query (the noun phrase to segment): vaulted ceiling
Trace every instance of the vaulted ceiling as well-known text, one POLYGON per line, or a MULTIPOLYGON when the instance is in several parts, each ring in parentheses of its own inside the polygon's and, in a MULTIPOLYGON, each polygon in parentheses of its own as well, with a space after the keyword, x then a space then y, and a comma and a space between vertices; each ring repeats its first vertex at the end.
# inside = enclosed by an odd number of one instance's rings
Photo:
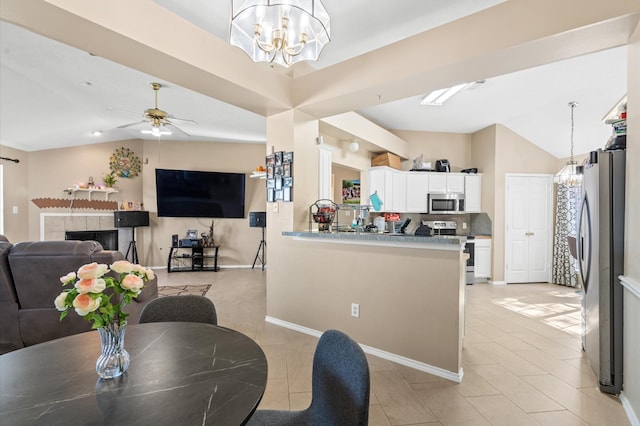
POLYGON ((119 1, 98 4, 67 0, 2 0, 0 28, 0 144, 30 151, 133 138, 154 138, 140 133, 143 124, 122 128, 117 127, 142 120, 142 112, 155 104, 149 82, 161 82, 157 106, 182 120, 174 122, 190 136, 175 132, 169 138, 205 141, 264 142, 266 116, 294 106, 320 117, 353 110, 387 129, 471 133, 495 123, 503 124, 560 159, 569 155, 569 101, 576 101, 576 155, 604 146, 611 132, 601 119, 626 92, 626 39, 637 23, 640 6, 631 1, 615 0, 602 7, 597 1, 561 0, 508 0, 405 0, 394 2, 379 0, 323 0, 331 16, 331 40, 317 63, 295 65, 290 70, 252 63, 241 51, 227 44, 231 2, 161 0, 119 1), (441 107, 422 106, 419 101, 426 92, 465 81, 485 80, 484 84, 463 92, 441 107), (91 136, 92 130, 103 130, 100 137, 91 136))

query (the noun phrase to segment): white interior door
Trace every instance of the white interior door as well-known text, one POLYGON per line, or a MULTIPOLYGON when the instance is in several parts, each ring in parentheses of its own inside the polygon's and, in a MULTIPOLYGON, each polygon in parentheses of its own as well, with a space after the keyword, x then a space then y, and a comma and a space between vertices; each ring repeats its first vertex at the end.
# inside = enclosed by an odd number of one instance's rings
POLYGON ((551 266, 552 210, 552 175, 507 175, 506 196, 506 234, 505 255, 506 279, 507 283, 549 282, 551 266))

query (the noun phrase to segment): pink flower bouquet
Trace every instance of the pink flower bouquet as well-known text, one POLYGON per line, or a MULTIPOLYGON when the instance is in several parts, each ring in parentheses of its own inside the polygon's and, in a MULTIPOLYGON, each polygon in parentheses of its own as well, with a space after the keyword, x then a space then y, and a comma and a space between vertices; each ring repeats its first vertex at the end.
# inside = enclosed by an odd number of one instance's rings
POLYGON ((72 272, 60 278, 63 286, 73 286, 59 294, 54 301, 55 307, 61 312, 60 320, 64 319, 72 308, 75 309, 76 313, 92 323, 92 328, 97 329, 113 324, 121 326, 125 324, 128 314, 123 311, 123 307, 137 297, 144 286, 145 281, 152 280, 154 276, 153 271, 142 266, 124 260, 115 262, 111 265, 92 263, 84 265, 77 272, 72 272), (107 274, 112 271, 115 273, 115 277, 107 274), (112 297, 118 299, 117 303, 112 302, 112 297))

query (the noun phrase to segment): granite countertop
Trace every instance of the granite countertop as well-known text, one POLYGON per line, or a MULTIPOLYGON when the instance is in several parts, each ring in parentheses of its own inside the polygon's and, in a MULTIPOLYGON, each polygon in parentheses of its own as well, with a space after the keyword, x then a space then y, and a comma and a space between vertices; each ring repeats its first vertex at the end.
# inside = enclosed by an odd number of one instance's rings
POLYGON ((286 231, 281 234, 287 236, 304 238, 308 239, 329 240, 340 242, 368 242, 380 244, 395 244, 399 243, 417 245, 437 245, 450 248, 463 246, 467 239, 465 236, 434 236, 430 237, 424 236, 417 236, 409 234, 374 233, 366 232, 359 233, 353 232, 321 232, 299 231, 286 231))

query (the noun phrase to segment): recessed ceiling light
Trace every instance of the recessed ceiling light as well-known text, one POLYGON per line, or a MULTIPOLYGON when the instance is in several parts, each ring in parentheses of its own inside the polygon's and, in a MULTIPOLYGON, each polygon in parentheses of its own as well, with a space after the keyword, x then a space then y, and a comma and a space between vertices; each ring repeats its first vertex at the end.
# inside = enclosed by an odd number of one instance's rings
POLYGON ((91 134, 94 136, 98 136, 102 135, 103 132, 100 130, 94 130, 91 134))

